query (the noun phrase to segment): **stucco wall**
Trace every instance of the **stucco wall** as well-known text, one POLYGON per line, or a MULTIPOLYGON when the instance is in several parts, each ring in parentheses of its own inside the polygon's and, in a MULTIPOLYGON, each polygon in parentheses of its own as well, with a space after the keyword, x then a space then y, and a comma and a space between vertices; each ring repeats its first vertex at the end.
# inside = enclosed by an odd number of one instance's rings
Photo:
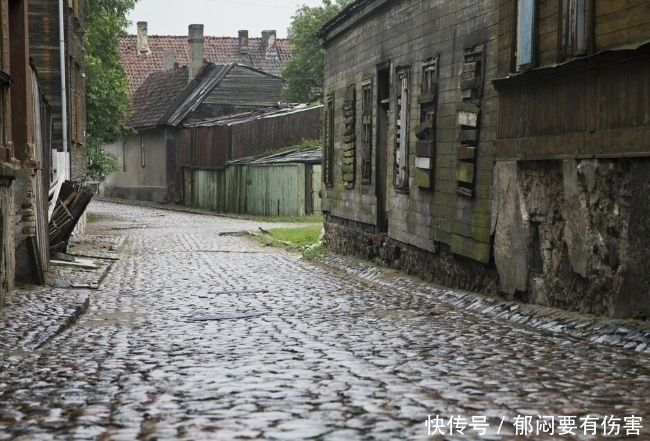
POLYGON ((110 176, 104 183, 104 195, 132 199, 161 201, 166 197, 167 189, 166 169, 167 161, 166 133, 164 129, 142 131, 137 135, 103 146, 104 150, 117 156, 121 169, 110 176), (142 146, 144 146, 144 167, 142 163, 142 146))

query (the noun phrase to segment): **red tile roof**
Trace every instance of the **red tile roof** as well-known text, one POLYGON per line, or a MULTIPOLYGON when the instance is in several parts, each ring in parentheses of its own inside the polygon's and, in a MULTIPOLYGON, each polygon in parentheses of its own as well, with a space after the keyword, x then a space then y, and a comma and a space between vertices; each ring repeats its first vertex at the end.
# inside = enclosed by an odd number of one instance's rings
POLYGON ((155 72, 148 76, 133 96, 133 108, 132 115, 125 121, 125 125, 135 128, 142 128, 155 127, 168 110, 181 96, 183 92, 188 86, 188 70, 186 66, 181 68, 165 71, 155 72))
MULTIPOLYGON (((121 38, 119 48, 122 62, 131 82, 132 95, 151 73, 164 70, 164 51, 172 51, 175 55, 175 60, 181 66, 189 65, 189 45, 187 36, 148 36, 149 55, 139 55, 136 48, 137 35, 129 35, 121 38)), ((238 37, 215 37, 205 36, 204 55, 205 60, 216 64, 237 63, 244 64, 273 75, 280 76, 283 64, 290 59, 292 48, 286 39, 277 39, 277 57, 268 59, 262 46, 262 38, 249 38, 249 54, 240 56, 238 48, 238 37)))

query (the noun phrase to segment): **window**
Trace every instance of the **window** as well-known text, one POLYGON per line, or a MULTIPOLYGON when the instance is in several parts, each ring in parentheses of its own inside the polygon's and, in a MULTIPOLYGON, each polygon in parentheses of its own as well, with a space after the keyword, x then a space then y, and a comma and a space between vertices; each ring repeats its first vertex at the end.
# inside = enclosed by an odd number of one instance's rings
POLYGON ((590 47, 593 45, 593 19, 591 18, 594 8, 594 0, 561 0, 561 41, 560 55, 561 59, 565 59, 585 55, 594 50, 590 47))
POLYGON ((341 163, 341 169, 342 179, 345 184, 346 188, 353 188, 354 184, 355 174, 356 140, 355 124, 356 118, 356 90, 354 85, 350 85, 346 90, 343 106, 344 127, 343 148, 341 163))
POLYGON ((141 166, 144 167, 145 167, 145 150, 144 135, 141 135, 140 137, 141 149, 141 166))
POLYGON ((516 54, 517 70, 533 67, 534 35, 534 31, 536 19, 536 0, 518 0, 517 5, 517 37, 516 54))
POLYGON ((334 144, 333 140, 334 134, 334 93, 327 96, 325 109, 324 128, 323 176, 324 184, 330 187, 333 183, 333 162, 334 144))
POLYGON ((414 177, 416 186, 426 189, 432 189, 434 181, 433 175, 435 156, 435 130, 437 109, 438 63, 438 56, 423 63, 421 82, 421 93, 418 98, 418 102, 420 107, 420 122, 415 129, 415 134, 417 138, 416 144, 415 173, 414 177))
POLYGON ((373 95, 372 84, 372 80, 365 80, 362 86, 362 155, 361 159, 362 173, 362 184, 371 184, 372 168, 372 101, 373 95))
POLYGON ((397 70, 397 105, 395 115, 395 179, 394 184, 396 188, 406 189, 408 185, 408 135, 409 91, 409 70, 403 68, 397 70))

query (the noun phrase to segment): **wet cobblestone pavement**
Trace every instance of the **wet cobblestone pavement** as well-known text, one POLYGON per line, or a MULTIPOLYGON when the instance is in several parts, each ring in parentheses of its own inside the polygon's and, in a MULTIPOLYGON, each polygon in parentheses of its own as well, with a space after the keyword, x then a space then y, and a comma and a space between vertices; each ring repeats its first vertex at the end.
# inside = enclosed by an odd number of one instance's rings
POLYGON ((301 256, 270 248, 225 233, 264 226, 253 222, 93 201, 91 212, 116 217, 120 224, 102 223, 98 226, 126 236, 119 261, 114 263, 99 290, 89 291, 89 309, 73 326, 34 351, 4 345, 0 352, 0 440, 161 440, 165 439, 212 440, 258 439, 279 440, 544 439, 606 439, 601 424, 604 417, 620 417, 620 437, 625 437, 630 416, 641 417, 638 439, 650 439, 650 358, 647 353, 599 343, 562 333, 554 333, 457 306, 416 290, 400 292, 300 260, 301 256), (539 416, 576 416, 575 437, 544 434, 517 437, 513 423, 517 416, 531 416, 533 429, 539 416), (428 416, 459 416, 467 419, 466 433, 429 436, 428 416), (482 415, 490 426, 483 437, 468 424, 482 415), (599 419, 596 435, 584 434, 587 415, 599 419))

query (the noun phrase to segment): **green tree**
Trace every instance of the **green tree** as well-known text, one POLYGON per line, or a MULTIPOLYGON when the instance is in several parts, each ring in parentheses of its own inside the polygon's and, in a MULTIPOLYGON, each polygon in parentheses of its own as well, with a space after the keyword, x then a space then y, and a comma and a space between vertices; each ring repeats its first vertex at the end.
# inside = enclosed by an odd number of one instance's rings
POLYGON ((320 44, 317 34, 321 27, 340 12, 352 0, 323 0, 322 6, 310 7, 304 5, 299 8, 292 18, 292 22, 288 30, 288 40, 293 46, 292 57, 285 65, 282 72, 283 77, 287 82, 282 98, 287 102, 295 102, 310 103, 322 99, 324 80, 324 50, 320 44))
POLYGON ((103 152, 100 148, 102 144, 114 141, 121 136, 133 133, 132 129, 125 126, 122 122, 128 115, 131 107, 128 78, 120 61, 119 48, 119 37, 125 34, 125 30, 129 23, 126 16, 138 0, 84 0, 84 27, 87 120, 87 153, 89 160, 88 174, 94 179, 103 180, 111 173, 118 169, 118 162, 115 155, 103 152))

